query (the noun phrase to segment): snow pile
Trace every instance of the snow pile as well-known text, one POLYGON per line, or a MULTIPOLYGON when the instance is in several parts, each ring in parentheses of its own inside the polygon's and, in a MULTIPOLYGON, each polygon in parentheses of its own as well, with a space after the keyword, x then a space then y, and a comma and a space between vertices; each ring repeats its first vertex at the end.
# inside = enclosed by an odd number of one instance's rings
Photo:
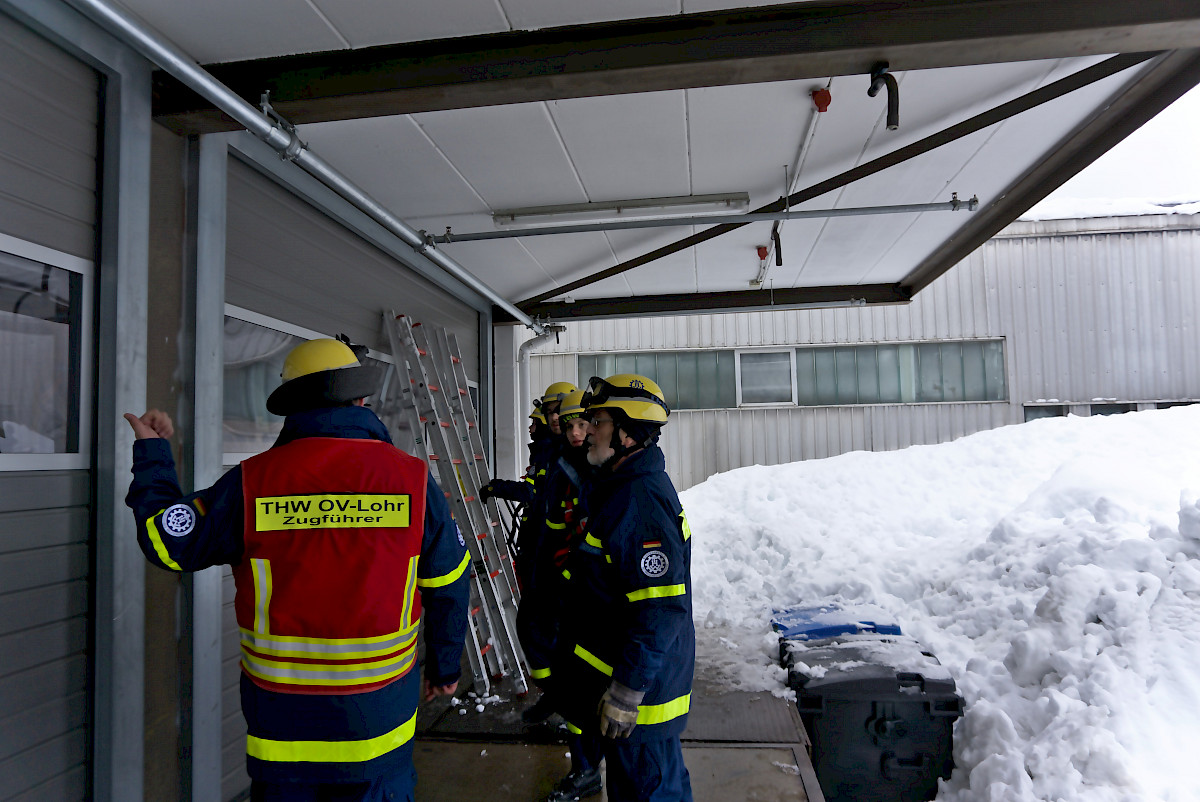
POLYGON ((1200 406, 1105 417, 1044 419, 966 437, 952 443, 885 453, 861 453, 774 467, 751 467, 719 475, 681 494, 694 536, 693 574, 699 654, 697 672, 733 688, 788 693, 769 621, 772 609, 829 602, 876 604, 940 658, 957 683, 968 710, 955 728, 956 771, 939 795, 940 800, 1080 800, 1200 800, 1200 773, 1190 762, 1200 747, 1200 538, 1200 406))
POLYGON ((1194 197, 1174 201, 1154 200, 1143 198, 1079 198, 1050 196, 1020 216, 1019 220, 1030 221, 1125 216, 1176 214, 1200 214, 1200 202, 1194 197))

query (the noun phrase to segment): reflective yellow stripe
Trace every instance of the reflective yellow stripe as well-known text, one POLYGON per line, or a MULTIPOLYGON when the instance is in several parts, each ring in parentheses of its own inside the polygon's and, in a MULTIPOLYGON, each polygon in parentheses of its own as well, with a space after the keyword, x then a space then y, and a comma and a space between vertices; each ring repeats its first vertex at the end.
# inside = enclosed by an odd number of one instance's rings
POLYGON ((565 529, 566 525, 565 523, 557 523, 550 521, 552 520, 547 519, 545 523, 547 527, 552 529, 561 530, 565 529))
POLYGON ((582 730, 569 722, 565 722, 567 726, 568 730, 571 734, 580 735, 582 734, 582 730))
POLYGON ((677 718, 689 712, 690 706, 690 692, 688 694, 659 705, 639 705, 638 709, 637 724, 642 725, 660 724, 677 718))
POLYGON ((458 567, 449 573, 439 577, 424 579, 418 578, 417 583, 418 587, 441 587, 451 584, 461 576, 470 562, 470 557, 469 553, 465 553, 458 567))
POLYGON ((569 570, 568 570, 563 569, 562 574, 564 578, 569 580, 571 578, 571 574, 569 570))
POLYGON ((534 484, 534 478, 528 475, 524 477, 524 481, 531 484, 534 484))
POLYGON ((332 660, 343 660, 358 659, 390 654, 410 646, 416 638, 419 622, 390 635, 381 638, 359 639, 304 639, 300 638, 286 639, 274 636, 266 637, 245 629, 241 630, 241 645, 260 654, 276 657, 291 657, 324 658, 332 660))
POLYGON ((252 558, 252 570, 254 585, 255 600, 254 613, 254 631, 265 635, 270 633, 269 620, 269 609, 271 597, 273 590, 270 561, 262 558, 252 558))
POLYGON ((612 563, 612 559, 611 555, 608 554, 604 554, 605 558, 608 563, 612 563))
POLYGON ((538 669, 531 669, 530 673, 533 679, 543 679, 551 675, 551 668, 540 668, 538 669))
POLYGON ((681 530, 684 542, 686 542, 692 535, 689 524, 687 520, 686 515, 682 510, 679 516, 681 523, 681 530))
POLYGON ((586 662, 607 676, 612 676, 613 672, 613 668, 585 649, 580 645, 577 644, 574 648, 574 654, 578 656, 586 662))
POLYGON ((386 754, 402 746, 411 740, 415 732, 416 716, 416 711, 409 720, 388 733, 371 739, 351 741, 275 741, 247 735, 247 755, 261 760, 279 762, 321 762, 342 763, 365 762, 386 754))
POLYGON ((167 567, 176 571, 182 571, 181 567, 174 561, 170 557, 160 534, 155 524, 155 519, 166 510, 163 510, 153 516, 146 521, 146 528, 148 536, 161 562, 167 567))
POLYGON ((594 537, 589 533, 585 533, 585 543, 590 546, 597 548, 603 548, 603 542, 600 540, 594 537))
POLYGON ((402 609, 401 623, 403 627, 410 627, 413 623, 411 619, 414 611, 416 594, 416 586, 419 554, 410 558, 407 572, 402 609))
POLYGON ((267 660, 262 659, 243 651, 242 656, 242 665, 249 674, 271 682, 295 685, 312 685, 336 687, 348 687, 372 684, 392 679, 406 673, 415 664, 416 648, 411 647, 401 654, 381 661, 341 665, 301 663, 267 660))
POLYGON ((682 595, 686 594, 686 588, 684 584, 675 584, 677 585, 648 587, 639 590, 627 593, 628 599, 632 602, 653 598, 661 598, 682 595))

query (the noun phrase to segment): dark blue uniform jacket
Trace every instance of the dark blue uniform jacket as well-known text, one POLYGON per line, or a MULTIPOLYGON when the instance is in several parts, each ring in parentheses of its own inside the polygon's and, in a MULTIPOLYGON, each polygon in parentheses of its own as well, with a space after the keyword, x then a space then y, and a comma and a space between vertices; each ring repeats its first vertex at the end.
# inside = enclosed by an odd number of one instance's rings
POLYGON ((571 724, 586 730, 596 728, 598 700, 613 679, 645 694, 631 740, 637 742, 677 736, 685 728, 694 666, 695 635, 692 617, 690 531, 676 492, 665 471, 665 456, 656 445, 632 455, 612 473, 601 473, 594 477, 588 503, 589 516, 586 536, 568 558, 568 597, 561 622, 553 673, 564 716, 571 724))
MULTIPOLYGON (((186 495, 180 489, 168 440, 150 439, 134 441, 133 481, 125 501, 137 518, 139 544, 149 562, 168 570, 147 533, 146 521, 154 520, 158 531, 163 533, 162 512, 176 503, 188 504, 196 514, 194 528, 186 536, 161 538, 169 559, 183 571, 197 571, 214 565, 237 564, 242 559, 244 522, 241 466, 231 469, 210 488, 186 495)), ((303 741, 359 741, 393 729, 397 720, 405 721, 416 711, 419 676, 415 671, 381 689, 367 693, 340 695, 285 694, 266 690, 241 677, 242 706, 251 735, 274 740, 303 741)), ((417 580, 431 580, 432 586, 421 588, 425 650, 424 672, 433 684, 442 685, 457 681, 467 622, 470 571, 439 587, 437 579, 451 575, 462 563, 466 548, 441 491, 431 476, 427 483, 425 523, 417 580)), ((253 779, 329 782, 373 779, 411 765, 411 742, 364 762, 310 762, 275 765, 248 756, 248 768, 253 779)), ((305 437, 371 438, 391 443, 386 427, 370 409, 352 406, 307 411, 287 417, 276 446, 305 437)))

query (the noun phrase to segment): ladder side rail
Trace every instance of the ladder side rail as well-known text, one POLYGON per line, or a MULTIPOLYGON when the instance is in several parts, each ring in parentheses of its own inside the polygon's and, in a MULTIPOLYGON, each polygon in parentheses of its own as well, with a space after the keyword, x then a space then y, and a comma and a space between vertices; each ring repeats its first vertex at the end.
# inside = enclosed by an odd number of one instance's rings
MULTIPOLYGON (((419 361, 415 359, 415 350, 406 344, 402 329, 407 327, 407 321, 401 317, 385 315, 385 326, 397 368, 399 405, 409 418, 418 446, 424 445, 426 465, 430 463, 431 450, 436 448, 434 438, 429 439, 419 406, 419 400, 415 388, 424 383, 424 377, 417 372, 421 370, 419 361), (404 320, 404 328, 399 324, 404 320)), ((479 556, 472 549, 469 628, 475 649, 468 651, 474 678, 475 692, 489 694, 491 688, 490 675, 501 673, 499 663, 494 654, 490 660, 485 657, 491 650, 486 648, 494 628, 486 605, 483 601, 484 594, 479 577, 479 556)), ((411 331, 407 339, 411 343, 411 331)))
MULTIPOLYGON (((466 374, 462 364, 456 338, 442 328, 437 331, 437 347, 442 364, 448 366, 455 380, 447 391, 454 414, 457 430, 476 469, 475 480, 479 486, 490 480, 482 441, 469 393, 466 374)), ((488 523, 487 538, 481 538, 503 570, 511 593, 501 611, 518 663, 524 668, 529 664, 521 647, 519 638, 515 637, 517 608, 521 600, 513 561, 497 511, 498 507, 494 499, 490 509, 476 497, 470 500, 478 506, 482 519, 488 523)))
MULTIPOLYGON (((441 330, 438 337, 439 345, 449 363, 454 379, 456 394, 451 394, 452 404, 457 406, 456 414, 461 416, 459 434, 464 440, 465 449, 471 458, 476 489, 491 480, 482 439, 474 409, 470 398, 466 374, 461 361, 456 339, 453 334, 441 330)), ((491 549, 495 552, 495 557, 503 569, 515 604, 519 604, 520 596, 513 559, 508 547, 501 521, 498 503, 493 499, 490 507, 480 501, 481 514, 487 523, 491 549)))
MULTIPOLYGON (((492 643, 501 652, 500 659, 512 673, 519 687, 525 688, 525 679, 515 629, 515 602, 505 569, 510 567, 499 559, 490 530, 490 521, 476 496, 465 494, 459 484, 453 497, 457 511, 461 511, 461 519, 470 525, 471 536, 484 558, 485 580, 495 600, 495 608, 488 611, 499 617, 500 629, 492 621, 492 633, 497 636, 492 643), (504 581, 496 581, 503 574, 504 581)), ((446 370, 450 363, 440 366, 436 347, 430 342, 426 328, 419 325, 413 326, 413 339, 427 379, 426 386, 438 420, 438 431, 433 437, 446 445, 450 455, 449 472, 457 484, 459 477, 455 467, 460 468, 470 477, 469 464, 474 458, 467 454, 458 431, 459 419, 451 408, 446 370)))

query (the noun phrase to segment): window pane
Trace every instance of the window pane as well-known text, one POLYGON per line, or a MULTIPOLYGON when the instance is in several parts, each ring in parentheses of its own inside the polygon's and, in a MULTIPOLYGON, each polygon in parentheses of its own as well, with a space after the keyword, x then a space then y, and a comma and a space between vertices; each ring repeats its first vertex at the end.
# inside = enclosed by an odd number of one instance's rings
POLYGON ((982 401, 987 400, 987 391, 984 358, 984 343, 974 342, 963 342, 962 347, 962 359, 964 375, 964 400, 971 401, 982 401))
POLYGON ((816 389, 816 398, 815 403, 819 405, 831 405, 836 403, 835 353, 833 348, 820 348, 814 350, 816 389))
POLYGON ((815 355, 816 349, 807 348, 797 349, 796 356, 797 388, 797 404, 802 405, 814 405, 818 403, 815 370, 815 355))
POLYGON ((836 398, 838 404, 853 404, 857 402, 857 372, 854 347, 840 347, 835 349, 835 366, 837 386, 836 398))
POLYGON ((900 377, 899 350, 897 346, 880 345, 875 349, 878 363, 879 391, 879 402, 884 403, 896 403, 902 401, 900 377))
POLYGON ((226 316, 224 327, 224 418, 223 449, 225 453, 258 453, 272 446, 282 426, 284 418, 267 413, 266 400, 270 393, 279 386, 284 358, 289 351, 304 339, 226 316))
POLYGON ((964 380, 962 343, 954 343, 944 343, 940 344, 941 356, 943 396, 944 401, 964 401, 964 380))
POLYGON ((917 384, 918 366, 918 359, 917 346, 910 344, 898 345, 901 401, 907 403, 922 400, 918 396, 917 384))
POLYGON ((718 391, 718 355, 714 352, 699 352, 697 356, 697 389, 700 408, 718 408, 722 406, 718 391))
POLYGON ((82 276, 71 271, 0 253, 0 453, 48 454, 53 453, 78 453, 81 381, 79 364, 82 317, 82 276))
POLYGON ((642 353, 640 354, 635 354, 635 368, 632 372, 646 377, 658 383, 656 358, 656 354, 652 353, 642 353))
POLYGON ((606 375, 628 374, 637 373, 637 355, 630 353, 614 355, 614 369, 612 373, 606 375))
POLYGON ((741 399, 743 403, 784 403, 792 401, 791 357, 789 352, 774 352, 772 353, 745 353, 740 355, 740 362, 742 394, 741 399))
POLYGON ((677 355, 677 390, 679 398, 688 402, 691 408, 699 408, 704 406, 704 397, 700 390, 698 380, 698 360, 699 354, 695 352, 685 352, 677 355))
POLYGON ((1002 341, 992 341, 984 344, 983 356, 984 360, 987 391, 985 397, 988 400, 1002 401, 1007 399, 1006 381, 1002 341))
MULTIPOLYGON (((657 366, 655 379, 664 393, 668 406, 672 409, 692 408, 692 404, 684 405, 679 394, 677 378, 677 354, 657 354, 657 366)), ((689 402, 694 399, 685 399, 689 402)))
POLYGON ((595 355, 581 355, 577 357, 577 366, 578 386, 584 387, 591 377, 602 375, 598 372, 597 359, 595 355))
POLYGON ((1057 405, 1055 406, 1028 406, 1024 408, 1024 420, 1027 422, 1033 420, 1050 417, 1062 417, 1066 415, 1064 406, 1057 405))
POLYGON ((921 344, 916 346, 918 364, 917 382, 917 400, 924 402, 935 402, 943 400, 940 360, 940 346, 936 344, 921 344))
POLYGON ((857 364, 858 403, 879 403, 879 389, 878 370, 875 346, 860 346, 855 349, 857 364))
POLYGON ((736 398, 735 357, 734 351, 718 351, 717 355, 717 383, 716 392, 712 408, 733 408, 737 407, 736 398))

